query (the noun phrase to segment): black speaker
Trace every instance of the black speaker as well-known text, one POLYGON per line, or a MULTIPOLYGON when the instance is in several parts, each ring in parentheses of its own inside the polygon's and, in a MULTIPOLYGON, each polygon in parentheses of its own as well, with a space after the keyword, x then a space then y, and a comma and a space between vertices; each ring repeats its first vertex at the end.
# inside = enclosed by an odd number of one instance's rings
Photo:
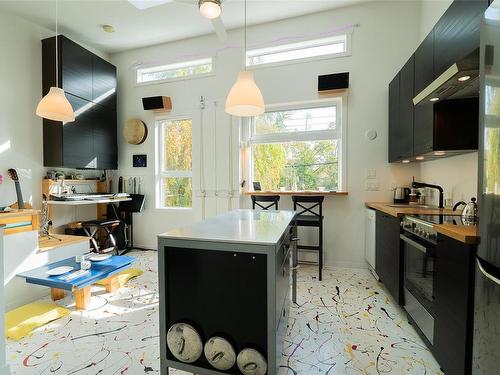
POLYGON ((347 89, 349 86, 349 72, 345 72, 343 73, 337 73, 318 76, 318 93, 324 93, 333 90, 347 89))
POLYGON ((143 106, 144 110, 152 110, 156 112, 166 112, 171 111, 172 107, 172 105, 170 97, 162 96, 153 96, 155 97, 150 97, 142 98, 143 106))

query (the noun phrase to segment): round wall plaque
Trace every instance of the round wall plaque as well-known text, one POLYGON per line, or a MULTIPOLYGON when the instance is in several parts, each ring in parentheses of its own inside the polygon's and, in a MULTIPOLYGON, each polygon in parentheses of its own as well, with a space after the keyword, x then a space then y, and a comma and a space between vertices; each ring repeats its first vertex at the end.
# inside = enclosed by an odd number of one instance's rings
POLYGON ((138 145, 143 143, 146 139, 148 134, 148 129, 144 122, 138 119, 131 119, 127 121, 125 126, 123 130, 123 135, 126 141, 130 144, 138 145))

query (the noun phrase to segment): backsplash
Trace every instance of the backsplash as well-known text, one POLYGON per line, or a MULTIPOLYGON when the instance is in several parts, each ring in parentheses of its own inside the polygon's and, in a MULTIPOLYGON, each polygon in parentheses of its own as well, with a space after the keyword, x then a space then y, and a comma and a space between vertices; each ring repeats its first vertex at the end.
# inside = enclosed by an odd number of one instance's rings
MULTIPOLYGON (((451 192, 453 201, 455 203, 462 200, 468 202, 472 196, 477 198, 478 152, 473 153, 425 162, 420 163, 420 181, 439 185, 443 187, 446 196, 447 192, 451 192)), ((437 194, 433 194, 432 199, 434 204, 438 203, 438 198, 437 194)))

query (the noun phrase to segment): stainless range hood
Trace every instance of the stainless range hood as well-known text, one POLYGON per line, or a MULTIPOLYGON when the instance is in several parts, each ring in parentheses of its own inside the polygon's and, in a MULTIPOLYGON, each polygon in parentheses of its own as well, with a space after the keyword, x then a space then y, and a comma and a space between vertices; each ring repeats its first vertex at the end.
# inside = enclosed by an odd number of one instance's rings
POLYGON ((441 101, 445 99, 449 99, 473 97, 479 96, 479 48, 474 51, 463 59, 455 63, 444 72, 423 90, 413 98, 414 105, 425 104, 431 102, 441 101))

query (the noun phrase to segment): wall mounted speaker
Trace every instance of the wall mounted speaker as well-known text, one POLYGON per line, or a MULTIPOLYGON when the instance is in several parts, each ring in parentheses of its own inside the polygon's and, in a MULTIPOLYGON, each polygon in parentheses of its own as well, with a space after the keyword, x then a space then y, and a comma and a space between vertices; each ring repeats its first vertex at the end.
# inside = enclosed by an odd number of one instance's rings
POLYGON ((334 90, 341 90, 349 88, 349 72, 342 73, 337 73, 318 76, 318 92, 321 94, 325 94, 334 90))
POLYGON ((143 106, 144 110, 152 110, 156 112, 168 112, 172 110, 172 105, 170 97, 162 96, 153 96, 155 97, 150 97, 142 98, 143 106))

